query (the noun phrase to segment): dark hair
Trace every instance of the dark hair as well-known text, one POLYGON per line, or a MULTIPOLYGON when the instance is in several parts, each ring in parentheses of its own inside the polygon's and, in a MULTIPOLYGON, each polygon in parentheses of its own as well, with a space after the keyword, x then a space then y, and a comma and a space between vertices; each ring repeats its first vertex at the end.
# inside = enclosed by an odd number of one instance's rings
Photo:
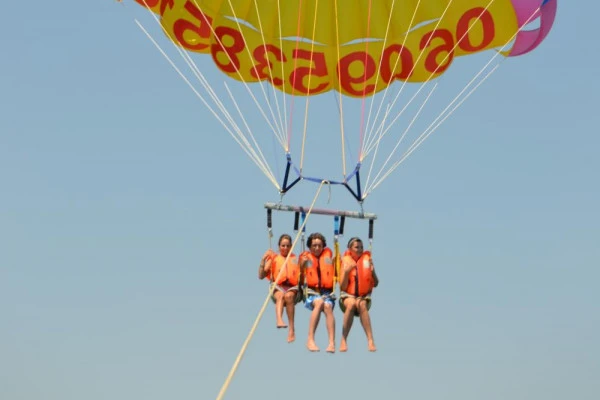
POLYGON ((353 237, 349 239, 347 246, 349 248, 351 247, 352 243, 356 241, 362 244, 363 243, 362 240, 358 237, 353 237))
POLYGON ((309 247, 310 248, 314 239, 318 239, 322 241, 323 242, 323 246, 324 248, 327 246, 325 237, 320 233, 316 232, 318 233, 313 233, 308 236, 307 243, 307 247, 309 247))
POLYGON ((281 245, 282 240, 287 239, 291 242, 289 243, 292 244, 292 237, 288 234, 282 234, 279 239, 278 244, 279 245, 281 245))

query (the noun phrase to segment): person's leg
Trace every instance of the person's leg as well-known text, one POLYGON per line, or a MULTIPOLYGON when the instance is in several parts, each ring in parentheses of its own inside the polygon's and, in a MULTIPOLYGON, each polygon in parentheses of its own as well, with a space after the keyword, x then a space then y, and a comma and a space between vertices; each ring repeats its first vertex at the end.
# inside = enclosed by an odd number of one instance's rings
POLYGON ((297 293, 295 290, 288 290, 284 296, 284 303, 288 320, 289 328, 287 341, 290 343, 295 340, 295 327, 294 323, 296 299, 297 293))
POLYGON ((347 338, 352 326, 352 325, 356 311, 356 302, 355 298, 351 297, 347 297, 340 300, 344 303, 345 312, 344 313, 343 318, 342 337, 340 343, 340 352, 347 352, 347 338))
POLYGON ((283 312, 283 299, 284 295, 280 290, 276 289, 274 290, 273 296, 275 300, 276 323, 277 328, 286 328, 287 326, 283 320, 282 318, 283 312))
POLYGON ((307 344, 307 348, 311 351, 315 352, 319 350, 315 342, 315 334, 319 321, 321 312, 323 308, 323 300, 320 298, 313 300, 313 309, 310 317, 309 324, 309 330, 307 344))
POLYGON ((326 301, 323 309, 326 319, 326 323, 328 335, 328 340, 329 338, 328 345, 326 351, 330 353, 335 353, 335 319, 333 311, 333 303, 330 301, 326 301))
POLYGON ((370 300, 362 299, 358 302, 358 311, 361 323, 365 332, 367 338, 369 351, 373 352, 376 351, 376 347, 374 341, 371 322, 369 313, 368 309, 369 301, 370 300))

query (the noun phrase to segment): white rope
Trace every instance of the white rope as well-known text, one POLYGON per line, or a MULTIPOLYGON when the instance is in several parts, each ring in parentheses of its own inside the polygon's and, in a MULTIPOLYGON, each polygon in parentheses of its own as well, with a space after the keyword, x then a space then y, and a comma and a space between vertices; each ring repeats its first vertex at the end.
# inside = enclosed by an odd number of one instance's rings
MULTIPOLYGON (((390 16, 389 16, 383 43, 382 49, 386 48, 392 18, 395 6, 395 0, 393 0, 390 10, 390 16)), ((408 26, 408 29, 404 37, 401 47, 402 49, 405 47, 406 41, 408 37, 408 32, 411 28, 414 22, 421 0, 418 0, 417 4, 414 11, 408 26)), ((365 141, 370 141, 369 136, 370 138, 371 133, 369 130, 370 120, 372 115, 373 107, 375 100, 374 95, 371 99, 369 111, 366 123, 367 132, 368 132, 367 136, 365 137, 365 141)), ((375 118, 379 115, 379 112, 384 101, 387 92, 391 83, 390 81, 384 90, 384 92, 379 109, 375 118)), ((360 154, 361 158, 364 150, 364 140, 361 144, 360 154)), ((381 70, 381 65, 383 61, 383 57, 380 57, 379 64, 377 71, 381 70)), ((394 65, 392 71, 396 71, 395 70, 400 60, 400 56, 394 65)), ((380 74, 376 74, 376 78, 375 87, 376 89, 380 74)), ((370 176, 370 170, 369 173, 370 176)))
MULTIPOLYGON (((283 96, 282 94, 283 102, 283 107, 284 111, 283 113, 284 119, 284 123, 283 132, 286 138, 286 144, 290 141, 289 133, 287 130, 288 123, 287 118, 287 107, 286 100, 285 83, 283 86, 283 96)), ((283 52, 283 37, 282 30, 281 15, 280 0, 277 0, 278 20, 279 36, 280 44, 280 48, 283 52)), ((282 80, 285 77, 284 64, 285 63, 281 62, 281 66, 282 80)), ((285 148, 286 154, 290 150, 287 144, 285 148)))
MULTIPOLYGON (((260 155, 258 155, 229 113, 210 84, 205 78, 187 52, 183 51, 178 45, 176 48, 184 60, 199 80, 205 89, 211 96, 213 100, 224 114, 233 127, 239 139, 234 138, 246 153, 255 163, 267 177, 278 188, 279 188, 278 184, 274 177, 272 172, 259 146, 254 139, 254 137, 243 116, 240 112, 240 115, 245 124, 250 136, 251 136, 260 155), (247 147, 245 149, 243 144, 247 147)), ((227 84, 224 83, 236 108, 240 111, 235 100, 228 89, 227 84)))
MULTIPOLYGON (((237 68, 236 67, 236 71, 240 79, 249 95, 252 99, 257 108, 265 120, 268 124, 272 131, 278 138, 283 148, 286 146, 281 142, 281 135, 279 135, 269 119, 266 115, 263 108, 262 108, 248 84, 237 68)), ((211 23, 207 20, 206 16, 202 13, 205 23, 209 26, 213 36, 222 48, 225 49, 225 47, 220 39, 217 35, 211 23)), ((243 33, 235 13, 232 8, 240 34, 244 40, 243 33)), ((196 7, 201 11, 202 9, 196 0, 192 0, 196 7)), ((234 63, 227 51, 223 51, 231 63, 234 63)), ((267 100, 267 103, 270 110, 274 120, 275 119, 272 108, 267 100)), ((265 99, 267 99, 266 94, 262 85, 258 85, 261 87, 265 99)), ((229 1, 230 7, 232 7, 230 0, 229 1)))
MULTIPOLYGON (((453 47, 444 58, 436 70, 431 73, 425 82, 421 85, 419 89, 404 106, 403 108, 389 124, 387 128, 383 129, 384 124, 389 114, 389 110, 393 107, 407 82, 405 80, 402 86, 392 104, 386 112, 378 129, 380 133, 374 143, 370 143, 365 155, 369 154, 374 148, 378 148, 379 144, 385 135, 392 127, 395 123, 403 114, 422 90, 432 79, 441 65, 450 57, 461 42, 468 34, 474 25, 471 25, 466 31, 461 38, 457 40, 453 47)), ((428 43, 424 46, 412 68, 411 73, 424 53, 428 43)), ((451 1, 438 21, 434 30, 438 27, 452 2, 451 1)), ((495 0, 490 0, 490 1, 478 17, 483 15, 495 0)), ((379 175, 384 167, 382 167, 377 175, 379 175)), ((374 166, 374 159, 371 165, 374 166)), ((401 137, 398 143, 399 144, 402 139, 401 137)), ((367 179, 367 187, 369 183, 367 179)), ((369 171, 369 178, 371 171, 369 171)))
MULTIPOLYGON (((248 335, 245 340, 238 355, 235 360, 231 369, 217 396, 216 400, 222 400, 241 361, 254 334, 272 296, 274 291, 275 285, 270 285, 269 291, 253 324, 248 335)), ((323 185, 327 182, 322 181, 318 188, 309 210, 307 212, 303 222, 292 244, 292 246, 284 262, 284 266, 286 265, 299 239, 303 233, 304 228, 312 211, 323 185)), ((276 282, 285 268, 281 268, 278 275, 275 279, 276 282)))
MULTIPOLYGON (((141 24, 138 20, 135 20, 136 23, 152 42, 185 82, 213 115, 230 134, 233 138, 247 153, 253 161, 255 161, 251 154, 247 152, 247 151, 242 143, 225 123, 207 102, 201 94, 196 89, 187 78, 158 44, 141 24)), ((219 109, 225 114, 225 118, 233 125, 232 128, 237 131, 239 130, 227 112, 219 104, 219 109)))
MULTIPOLYGON (((200 71, 197 66, 186 52, 182 50, 179 46, 174 46, 199 80, 203 87, 208 92, 212 99, 224 115, 231 125, 236 134, 234 135, 230 130, 229 132, 242 149, 249 157, 275 186, 279 191, 279 185, 275 179, 272 172, 265 159, 258 156, 238 126, 220 100, 206 79, 200 71)), ((162 49, 160 49, 163 54, 166 55, 162 49)), ((169 60, 171 59, 167 56, 169 60)))
MULTIPOLYGON (((340 130, 342 158, 342 173, 345 178, 346 175, 345 145, 345 129, 344 125, 343 102, 341 82, 341 74, 338 74, 338 94, 339 98, 338 105, 340 121, 340 130)), ((334 0, 335 23, 336 33, 336 38, 337 60, 341 59, 340 58, 340 42, 339 35, 338 12, 338 0, 334 0)))
POLYGON ((251 130, 247 123, 245 118, 238 104, 230 90, 226 82, 225 81, 224 85, 235 107, 247 130, 248 134, 254 144, 253 148, 247 140, 245 136, 244 139, 249 149, 251 149, 252 153, 256 155, 256 159, 261 161, 260 162, 265 170, 265 175, 267 175, 277 186, 278 184, 270 167, 264 155, 251 130), (255 153, 254 146, 257 149, 255 153))
MULTIPOLYGON (((408 35, 414 22, 421 0, 419 0, 416 6, 406 31, 401 47, 401 49, 404 49, 408 35)), ((375 152, 371 160, 371 163, 367 175, 366 183, 365 187, 367 187, 370 180, 371 175, 378 152, 380 141, 381 143, 381 136, 376 145, 375 152)), ((368 142, 372 141, 369 137, 377 135, 377 133, 373 134, 372 131, 368 128, 372 114, 375 97, 373 96, 371 100, 370 108, 366 125, 368 134, 365 140, 368 142)), ((389 29, 393 13, 395 0, 393 1, 391 9, 383 45, 382 49, 385 49, 388 37, 389 29)), ((374 119, 373 126, 378 117, 382 107, 389 88, 392 82, 389 82, 385 89, 375 118, 374 119)), ((364 140, 361 144, 361 149, 360 157, 364 159, 364 149, 365 151, 364 140)), ((394 72, 401 58, 401 54, 400 54, 394 65, 392 70, 394 72)), ((383 57, 381 57, 379 68, 378 70, 380 70, 383 57)), ((386 110, 386 114, 389 113, 389 104, 386 110)), ((379 78, 379 74, 377 74, 377 79, 379 78)), ((376 132, 380 132, 379 128, 376 132)), ((375 86, 377 86, 377 80, 375 86)))
MULTIPOLYGON (((209 82, 205 78, 187 52, 183 51, 180 46, 178 46, 174 43, 172 43, 174 47, 187 64, 212 99, 220 110, 232 125, 232 127, 236 127, 235 123, 228 113, 226 109, 220 101, 209 82)), ((161 53, 179 74, 188 84, 191 88, 195 91, 191 84, 183 75, 179 69, 175 66, 173 62, 162 49, 143 26, 136 20, 135 20, 139 27, 143 30, 146 35, 154 44, 161 53)), ((143 0, 150 14, 154 19, 156 23, 160 26, 164 33, 168 36, 168 34, 156 15, 151 10, 145 0, 143 0)), ((196 92, 201 99, 203 98, 196 92)))
POLYGON ((499 66, 500 65, 496 65, 474 88, 470 90, 468 94, 445 116, 441 120, 441 121, 434 126, 430 125, 419 137, 418 142, 414 142, 412 146, 405 152, 401 159, 396 162, 386 173, 379 181, 372 185, 365 197, 372 192, 375 188, 381 184, 383 180, 389 176, 416 148, 422 144, 424 140, 432 134, 458 107, 463 104, 466 100, 492 73, 496 71, 499 66))
MULTIPOLYGON (((307 87, 309 92, 305 99, 305 107, 304 124, 302 140, 301 153, 300 170, 302 174, 305 150, 307 130, 308 118, 309 107, 310 101, 310 87, 312 75, 312 69, 310 69, 308 76, 308 83, 307 87)), ((312 37, 311 44, 311 61, 314 54, 314 45, 315 41, 316 29, 318 6, 318 0, 315 0, 315 11, 314 16, 312 37)), ((300 18, 300 14, 298 14, 298 18, 300 18)))
MULTIPOLYGON (((135 18, 135 22, 151 41, 163 56, 176 71, 208 109, 223 126, 249 157, 275 186, 280 191, 280 187, 274 177, 272 172, 252 134, 246 123, 246 125, 254 142, 259 150, 260 157, 252 147, 245 136, 241 131, 211 86, 187 52, 183 50, 173 42, 173 44, 176 49, 204 88, 217 107, 223 114, 225 118, 231 125, 231 129, 226 124, 176 65, 138 20, 135 18)), ((282 146, 283 146, 282 140, 262 110, 262 109, 254 97, 256 104, 265 119, 282 146)), ((167 33, 155 14, 147 7, 150 13, 164 32, 167 33)), ((244 82, 248 91, 248 85, 244 82)), ((211 26, 214 35, 215 33, 211 26)))
POLYGON ((440 126, 456 109, 462 105, 481 84, 489 78, 506 59, 502 60, 488 72, 474 88, 470 90, 468 94, 442 118, 442 116, 458 99, 489 66, 504 50, 516 37, 520 31, 524 29, 538 13, 541 8, 537 8, 524 23, 500 49, 494 55, 465 87, 440 114, 423 132, 404 154, 401 159, 396 162, 385 175, 366 192, 365 197, 373 191, 394 170, 440 126))
MULTIPOLYGON (((285 134, 285 126, 282 120, 282 115, 285 114, 285 106, 283 112, 280 107, 277 95, 277 91, 274 84, 267 84, 271 87, 275 101, 278 115, 279 117, 279 124, 278 128, 282 134, 285 134)), ((255 6, 255 10, 257 14, 259 26, 259 29, 261 36, 262 41, 266 51, 266 40, 264 35, 264 31, 258 5, 258 1, 254 1, 255 6)), ((272 80, 269 82, 273 82, 273 73, 271 68, 269 68, 269 75, 272 80)), ((283 49, 281 46, 280 50, 283 55, 283 49)), ((285 92, 285 85, 282 85, 284 89, 285 92)), ((282 73, 282 79, 284 78, 282 73)), ((286 140, 283 141, 287 142, 286 140)))
MULTIPOLYGON (((406 79, 402 84, 390 107, 388 107, 388 111, 383 117, 380 126, 384 126, 389 113, 396 103, 399 97, 403 91, 408 81, 406 79)), ((372 131, 378 118, 386 96, 388 91, 386 90, 383 97, 379 108, 375 118, 373 122, 373 127, 369 135, 370 139, 366 147, 370 149, 365 152, 365 156, 371 151, 372 145, 372 131)), ((409 77, 411 75, 417 66, 421 58, 424 54, 432 38, 431 36, 425 45, 420 52, 409 73, 409 77)), ((438 28, 454 0, 450 0, 444 11, 438 20, 433 30, 434 32, 438 28)), ((422 86, 430 80, 434 75, 435 75, 435 71, 422 85, 422 86)), ((394 70, 398 63, 401 57, 399 57, 395 65, 394 70)), ((386 133, 382 132, 381 137, 386 133)), ((411 102, 414 98, 414 95, 411 100, 411 102)), ((408 36, 410 30, 406 35, 408 36)), ((411 103, 409 102, 407 106, 411 103)))
MULTIPOLYGON (((414 123, 418 118, 420 114, 429 100, 431 96, 437 87, 439 83, 435 83, 433 87, 428 94, 409 124, 404 131, 400 138, 382 166, 381 167, 373 180, 376 182, 379 177, 384 169, 391 159, 396 152, 406 135, 414 123)), ((368 194, 369 184, 369 179, 367 179, 365 186, 365 198, 368 194)), ((372 160, 374 161, 375 156, 372 160)))
MULTIPOLYGON (((245 43, 247 42, 243 32, 243 30, 239 22, 239 19, 236 14, 233 6, 230 0, 228 0, 229 5, 239 31, 245 43)), ((275 125, 277 125, 277 120, 275 116, 272 108, 268 100, 268 98, 263 86, 259 85, 269 109, 275 125)), ((236 71, 241 80, 245 85, 252 98, 254 99, 257 106, 262 110, 249 87, 240 72, 236 68, 236 71)), ((278 135, 276 134, 280 139, 283 148, 285 149, 283 131, 278 135)), ((248 46, 244 46, 250 59, 254 58, 253 57, 248 46)), ((215 33, 211 24, 211 29, 216 40, 222 45, 222 43, 218 37, 215 33)), ((261 31, 261 35, 263 38, 263 46, 265 46, 264 37, 264 32, 261 31)), ((225 53, 228 57, 231 63, 232 62, 231 58, 225 50, 225 53)), ((274 133, 277 132, 273 127, 274 133)), ((261 28, 262 30, 262 24, 260 24, 261 28)), ((195 3, 198 0, 194 0, 195 3)))

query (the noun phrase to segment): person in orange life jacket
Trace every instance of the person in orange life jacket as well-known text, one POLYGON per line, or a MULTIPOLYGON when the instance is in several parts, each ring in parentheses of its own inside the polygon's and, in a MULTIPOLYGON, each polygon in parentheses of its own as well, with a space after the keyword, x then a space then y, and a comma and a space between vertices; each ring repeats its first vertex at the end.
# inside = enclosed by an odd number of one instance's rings
POLYGON ((276 320, 276 324, 277 328, 284 328, 288 327, 283 320, 283 308, 285 307, 289 325, 287 342, 292 343, 295 339, 295 329, 294 324, 295 306, 301 299, 299 290, 301 279, 300 274, 300 270, 296 256, 290 253, 292 242, 291 236, 287 234, 282 234, 278 240, 279 254, 270 249, 265 252, 260 262, 258 274, 259 279, 269 278, 274 286, 273 291, 272 299, 275 304, 276 320), (289 256, 286 264, 286 258, 289 256))
POLYGON ((334 286, 335 270, 331 249, 327 248, 325 237, 319 233, 312 233, 307 240, 307 246, 309 250, 302 253, 300 257, 300 262, 301 272, 306 288, 306 294, 305 307, 312 311, 309 322, 309 330, 307 344, 309 351, 315 352, 319 350, 315 342, 314 335, 320 319, 321 312, 325 313, 329 342, 326 352, 335 353, 335 321, 333 311, 335 304, 334 286))
POLYGON ((379 281, 375 271, 370 252, 363 250, 363 244, 360 238, 354 237, 349 240, 348 245, 348 249, 344 254, 342 259, 340 283, 340 308, 344 313, 343 320, 342 337, 340 343, 340 352, 347 352, 347 338, 351 328, 355 316, 359 317, 367 337, 369 351, 376 352, 369 313, 371 305, 371 293, 374 287, 378 286, 379 281))

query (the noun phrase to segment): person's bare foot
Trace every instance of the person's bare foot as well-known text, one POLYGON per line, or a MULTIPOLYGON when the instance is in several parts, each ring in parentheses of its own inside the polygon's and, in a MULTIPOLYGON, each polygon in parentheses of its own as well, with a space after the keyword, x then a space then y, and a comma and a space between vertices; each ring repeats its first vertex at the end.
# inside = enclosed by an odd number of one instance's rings
POLYGON ((294 342, 295 340, 295 332, 291 330, 290 330, 288 334, 287 342, 290 343, 294 342))
POLYGON ((347 344, 345 340, 343 338, 340 343, 339 351, 342 352, 347 352, 347 344))
POLYGON ((334 343, 330 343, 326 349, 326 352, 331 353, 335 353, 335 345, 334 343))
POLYGON ((369 341, 368 345, 368 349, 370 352, 374 352, 376 351, 376 347, 373 341, 369 341))
POLYGON ((289 326, 282 320, 279 321, 278 320, 276 325, 278 329, 288 328, 287 327, 289 326))
POLYGON ((308 350, 312 352, 316 352, 320 351, 318 347, 317 347, 315 342, 313 341, 308 341, 306 347, 307 345, 308 350))

